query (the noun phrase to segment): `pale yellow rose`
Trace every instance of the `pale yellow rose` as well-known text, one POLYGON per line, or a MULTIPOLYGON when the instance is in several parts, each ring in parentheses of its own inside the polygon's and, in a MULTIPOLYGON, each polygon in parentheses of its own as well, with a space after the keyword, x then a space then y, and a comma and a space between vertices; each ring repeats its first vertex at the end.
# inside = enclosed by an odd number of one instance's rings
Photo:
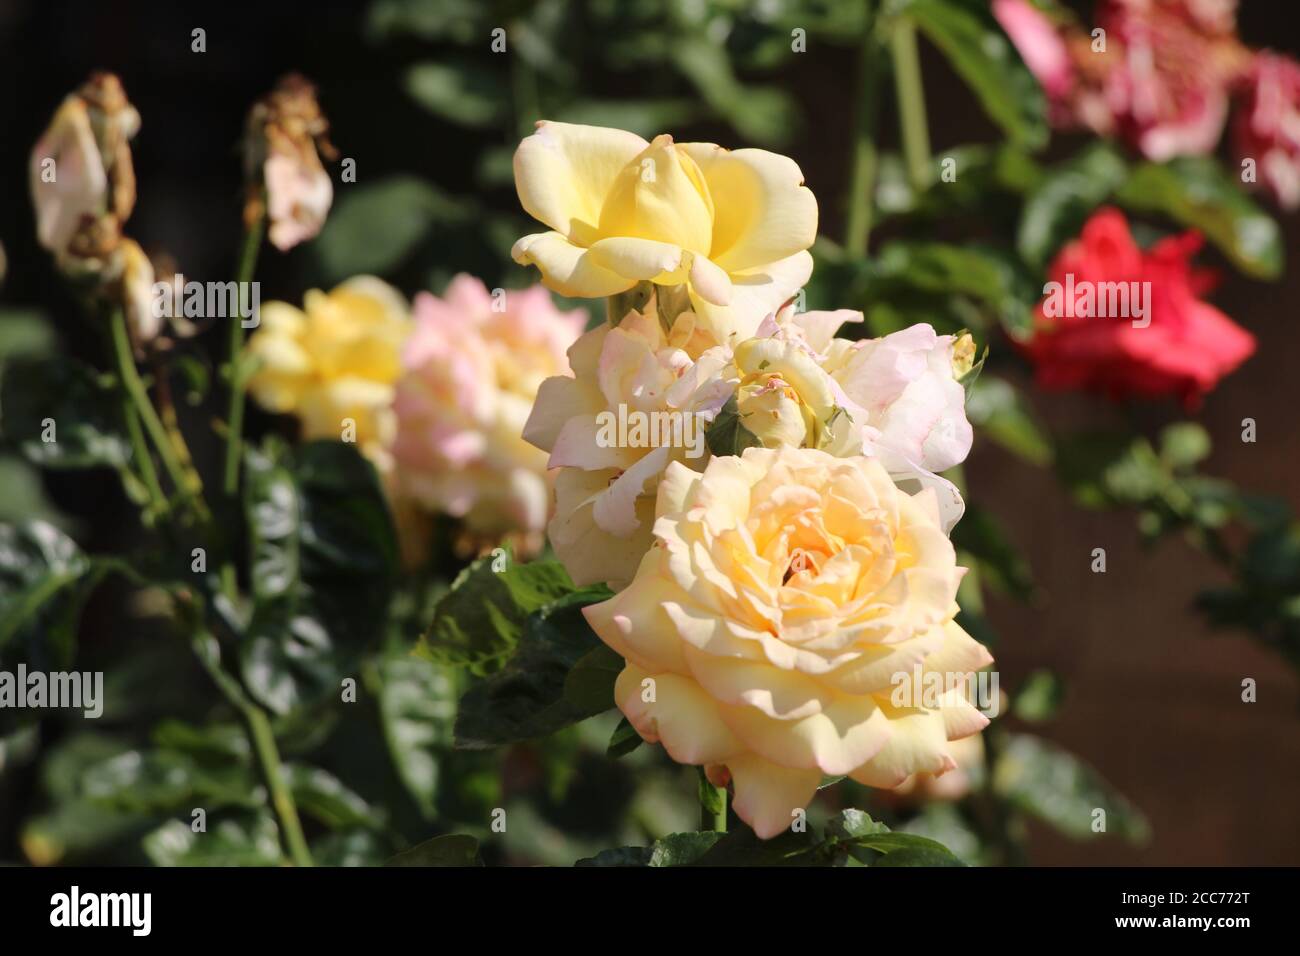
POLYGON ((521 143, 514 157, 515 184, 524 210, 553 230, 524 236, 511 252, 517 263, 537 265, 547 286, 569 297, 604 297, 623 293, 642 281, 688 289, 690 308, 721 344, 734 344, 752 336, 759 323, 807 281, 813 265, 807 250, 817 234, 817 204, 798 166, 788 158, 759 149, 727 150, 709 143, 676 144, 668 134, 650 141, 621 130, 544 121, 521 143))
POLYGON ((988 652, 954 623, 956 590, 963 572, 942 529, 933 492, 905 495, 875 459, 834 457, 817 449, 747 449, 742 456, 713 457, 702 473, 671 463, 659 484, 652 546, 627 589, 584 612, 598 636, 627 660, 615 689, 616 704, 645 740, 660 743, 677 762, 705 766, 712 780, 734 782, 734 811, 764 839, 782 832, 806 808, 826 775, 845 775, 868 786, 893 788, 915 773, 940 774, 957 766, 947 742, 981 731, 988 720, 968 702, 961 685, 901 706, 895 696, 899 679, 915 674, 965 675, 992 662, 988 652))
MULTIPOLYGON (((810 353, 797 342, 777 337, 747 339, 735 348, 734 359, 738 372, 737 409, 742 425, 765 447, 793 446, 822 447, 829 443, 837 415, 833 380, 819 366, 810 353)), ((843 426, 846 430, 851 423, 846 417, 843 426)))
POLYGON ((382 470, 388 466, 388 451, 396 432, 397 419, 393 407, 395 385, 402 370, 401 349, 411 329, 409 308, 400 293, 377 278, 362 275, 344 282, 328 293, 313 289, 306 294, 302 310, 281 301, 262 304, 259 323, 246 348, 256 366, 247 387, 257 401, 270 411, 295 415, 301 421, 303 438, 354 441, 382 470))

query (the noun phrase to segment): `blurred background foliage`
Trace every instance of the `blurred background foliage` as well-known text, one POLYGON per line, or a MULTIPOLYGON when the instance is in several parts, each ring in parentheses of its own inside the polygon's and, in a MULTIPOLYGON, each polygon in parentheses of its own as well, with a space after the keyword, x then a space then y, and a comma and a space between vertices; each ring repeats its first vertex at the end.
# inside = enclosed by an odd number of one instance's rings
MULTIPOLYGON (((1216 625, 1245 629, 1300 668, 1300 538, 1286 506, 1201 472, 1212 448, 1204 427, 1129 410, 1112 430, 1063 433, 1048 428, 1012 343, 1028 332, 1048 262, 1097 207, 1115 203, 1139 218, 1144 242, 1185 227, 1202 230, 1224 264, 1260 281, 1282 275, 1285 243, 1273 218, 1214 157, 1154 164, 1094 138, 1050 136, 1043 94, 981 0, 381 0, 352 6, 285 5, 254 26, 228 12, 207 14, 213 53, 197 64, 187 51, 191 17, 159 9, 156 20, 79 5, 69 19, 105 27, 71 39, 33 5, 15 4, 1 18, 15 74, 44 52, 56 65, 6 126, 4 177, 22 184, 27 150, 59 98, 92 66, 119 70, 142 113, 140 230, 198 276, 225 276, 238 241, 236 138, 243 109, 283 71, 300 67, 316 81, 342 155, 357 159, 358 182, 339 186, 328 224, 316 242, 263 266, 264 296, 291 299, 359 273, 379 274, 407 292, 441 289, 459 271, 511 288, 536 280, 509 259, 509 245, 529 228, 512 185, 512 149, 540 117, 786 151, 800 161, 823 209, 807 308, 861 308, 864 337, 927 321, 943 332, 971 329, 988 361, 968 387, 976 434, 1030 467, 1054 470, 1081 507, 1130 510, 1144 540, 1178 533, 1225 565, 1230 579, 1198 602, 1216 625), (946 100, 933 154, 900 137, 888 28, 902 18, 922 35, 926 81, 946 100)), ((289 446, 286 424, 254 412, 252 429, 265 437, 244 473, 249 502, 237 522, 254 592, 249 607, 224 607, 214 589, 193 582, 186 533, 140 526, 105 377, 95 336, 34 246, 22 189, 8 189, 0 222, 10 270, 0 307, 0 522, 0 662, 106 671, 106 719, 0 711, 0 861, 276 865, 289 855, 255 759, 248 703, 266 714, 316 863, 470 863, 562 864, 696 829, 696 777, 649 746, 628 748, 616 714, 575 701, 565 680, 584 656, 548 635, 567 590, 478 594, 482 569, 464 568, 447 545, 420 575, 397 576, 393 530, 373 474, 345 445, 289 446), (538 697, 557 709, 500 720, 491 695, 524 650, 563 669, 532 668, 538 697), (455 598, 485 601, 515 622, 460 642, 437 623, 455 598), (78 428, 55 460, 23 425, 54 402, 78 428), (355 704, 334 691, 347 677, 356 680, 355 704), (206 810, 206 833, 192 829, 194 807, 206 810), (504 834, 491 828, 495 808, 510 820, 504 834)), ((1030 820, 1077 840, 1147 840, 1149 821, 1082 759, 1051 740, 1053 719, 1069 691, 1061 675, 1042 668, 1009 688, 1008 714, 987 733, 961 800, 882 794, 843 780, 823 790, 810 821, 817 830, 857 807, 893 828, 935 838, 971 864, 1031 862, 1030 820), (1107 834, 1090 829, 1093 808, 1107 810, 1107 834)), ((962 596, 964 625, 998 650, 980 588, 1042 610, 1046 597, 1008 531, 974 486, 955 540, 974 571, 962 596)), ((182 346, 158 374, 177 390, 180 423, 195 434, 216 413, 209 395, 218 349, 204 337, 182 346)), ((195 440, 199 471, 213 471, 216 451, 195 440)))

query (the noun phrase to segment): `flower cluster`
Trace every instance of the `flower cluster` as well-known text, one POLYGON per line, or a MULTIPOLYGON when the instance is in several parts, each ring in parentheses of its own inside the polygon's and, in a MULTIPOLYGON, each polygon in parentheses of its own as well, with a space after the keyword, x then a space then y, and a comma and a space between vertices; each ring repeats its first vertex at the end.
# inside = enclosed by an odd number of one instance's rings
POLYGON ((616 687, 617 705, 644 739, 659 742, 679 762, 701 765, 717 785, 734 784, 736 812, 764 838, 787 828, 827 775, 846 775, 871 786, 894 788, 918 773, 941 774, 956 766, 947 742, 978 732, 988 721, 968 700, 959 680, 992 660, 954 621, 962 572, 947 534, 964 508, 957 488, 937 473, 962 463, 972 444, 960 377, 972 367, 973 343, 920 324, 874 341, 838 338, 835 333, 857 312, 796 312, 793 295, 808 275, 818 209, 794 162, 760 150, 643 140, 621 131, 543 122, 515 153, 516 181, 523 207, 555 231, 521 238, 514 256, 539 267, 546 285, 567 294, 609 298, 609 323, 584 334, 568 351, 572 372, 543 381, 523 436, 546 452, 556 475, 557 508, 548 530, 553 547, 576 583, 608 582, 616 596, 585 610, 594 631, 627 662, 616 687), (916 670, 950 679, 935 700, 898 702, 891 696, 896 676, 916 670))
POLYGON ((301 309, 280 301, 262 304, 260 325, 247 346, 253 369, 247 386, 262 407, 299 418, 303 437, 353 441, 377 467, 396 512, 413 520, 398 522, 409 558, 420 559, 421 515, 448 514, 463 521, 468 546, 491 546, 510 536, 523 551, 537 551, 548 514, 549 489, 546 457, 519 437, 541 380, 566 369, 564 353, 581 331, 584 312, 561 313, 541 287, 491 293, 477 280, 463 274, 452 281, 443 299, 424 292, 415 298, 413 309, 398 291, 375 277, 354 277, 329 292, 308 291, 301 309))
POLYGON ((993 12, 1046 92, 1056 126, 1086 128, 1100 135, 1120 137, 1152 161, 1212 153, 1222 137, 1234 97, 1241 104, 1233 134, 1237 157, 1256 166, 1246 182, 1264 185, 1286 209, 1300 207, 1300 63, 1270 51, 1250 51, 1236 36, 1236 0, 1105 0, 1097 6, 1096 27, 1089 34, 1078 23, 1044 13, 1028 0, 993 0, 993 12))

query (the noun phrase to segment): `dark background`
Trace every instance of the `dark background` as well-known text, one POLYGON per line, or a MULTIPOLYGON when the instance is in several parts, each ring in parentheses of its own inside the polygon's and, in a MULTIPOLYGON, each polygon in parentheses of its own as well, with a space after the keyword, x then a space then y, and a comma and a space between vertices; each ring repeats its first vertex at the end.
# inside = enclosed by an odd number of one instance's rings
MULTIPOLYGON (((1218 569, 1177 539, 1143 550, 1131 514, 1080 511, 1050 473, 1030 467, 978 439, 968 469, 972 496, 1000 517, 1026 555, 1046 596, 1039 607, 992 601, 992 619, 1004 637, 996 651, 1005 689, 1036 668, 1050 666, 1064 674, 1069 692, 1059 718, 1044 731, 1098 768, 1149 816, 1155 836, 1145 849, 1110 840, 1076 844, 1035 828, 1031 858, 1041 864, 1300 864, 1300 695, 1294 673, 1242 633, 1212 634, 1189 604, 1199 589, 1218 580, 1218 569), (1258 703, 1242 704, 1239 689, 1245 676, 1259 681, 1258 703), (1094 547, 1108 551, 1107 574, 1088 571, 1094 547)), ((0 0, 0 235, 10 263, 0 306, 40 306, 55 319, 65 350, 99 361, 99 336, 81 318, 34 239, 27 185, 28 152, 61 99, 95 68, 117 72, 144 120, 133 146, 140 198, 127 230, 149 250, 166 248, 189 277, 226 277, 241 233, 241 174, 237 143, 247 107, 289 69, 315 80, 341 154, 356 159, 359 180, 397 172, 418 173, 450 192, 479 191, 473 172, 480 149, 503 142, 432 120, 401 91, 401 70, 419 48, 414 41, 367 42, 362 3, 174 4, 0 0), (207 53, 190 52, 190 30, 207 30, 207 53)), ((1260 352, 1214 391, 1197 414, 1216 442, 1206 471, 1300 507, 1300 433, 1292 426, 1300 385, 1294 304, 1300 291, 1300 215, 1282 216, 1292 268, 1277 284, 1254 283, 1227 271, 1214 303, 1259 337, 1260 352), (1239 441, 1243 417, 1258 421, 1258 443, 1239 441)), ((843 222, 837 203, 847 178, 852 51, 814 46, 780 79, 805 109, 802 135, 785 150, 799 162, 822 205, 822 232, 838 238, 843 222)), ((75 520, 79 539, 89 551, 118 550, 132 527, 131 513, 112 475, 61 474, 46 480, 51 497, 75 520)), ((933 50, 923 50, 934 149, 993 137, 980 112, 933 50)), ((1239 19, 1244 42, 1298 54, 1300 38, 1290 4, 1246 0, 1239 19)), ((308 247, 283 255, 264 253, 259 270, 263 299, 297 299, 319 276, 308 247)), ((1055 429, 1118 421, 1119 413, 1086 396, 1033 394, 1039 412, 1055 429)), ((478 247, 449 250, 447 268, 500 275, 505 267, 478 247)), ((99 598, 87 610, 86 640, 111 642, 109 599, 99 598)), ((1144 427, 1178 419, 1181 411, 1171 405, 1141 409, 1144 427)), ((725 125, 690 129, 692 135, 743 146, 725 125)), ((211 474, 213 448, 201 445, 204 428, 189 428, 201 468, 211 474)), ((409 293, 422 286, 424 276, 416 272, 392 277, 409 293)), ((516 201, 507 187, 484 197, 506 210, 516 201)), ((250 408, 252 429, 270 428, 270 420, 250 408)), ((1058 136, 1053 153, 1078 145, 1058 136)))

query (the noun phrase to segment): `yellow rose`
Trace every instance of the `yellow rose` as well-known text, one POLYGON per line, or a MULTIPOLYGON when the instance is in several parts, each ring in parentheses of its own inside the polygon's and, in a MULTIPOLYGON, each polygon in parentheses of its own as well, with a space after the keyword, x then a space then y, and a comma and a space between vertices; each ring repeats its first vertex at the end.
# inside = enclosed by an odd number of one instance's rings
POLYGON ((783 831, 807 806, 825 775, 846 775, 865 785, 892 789, 915 773, 940 774, 957 766, 947 743, 979 731, 988 723, 955 680, 991 662, 988 652, 954 623, 956 589, 963 572, 942 529, 933 492, 905 495, 876 460, 861 457, 837 458, 815 449, 747 449, 742 456, 714 457, 701 474, 674 462, 661 480, 656 504, 655 541, 626 590, 584 612, 598 636, 627 660, 616 684, 616 704, 645 740, 660 743, 677 762, 704 765, 712 780, 735 782, 734 810, 764 839, 783 831), (912 678, 930 688, 932 674, 942 686, 932 696, 898 697, 912 678))
POLYGON ((301 421, 303 439, 354 440, 382 469, 397 427, 393 405, 396 382, 401 371, 401 349, 412 327, 407 304, 399 292, 377 278, 362 276, 348 280, 328 293, 313 289, 306 294, 302 310, 281 301, 262 304, 259 325, 248 343, 248 353, 258 365, 247 386, 257 401, 272 412, 294 414, 301 421))
POLYGON ((537 265, 547 286, 566 296, 603 297, 619 294, 646 280, 662 286, 686 286, 693 311, 718 342, 730 345, 750 337, 766 315, 777 310, 810 276, 813 261, 807 251, 817 233, 817 204, 797 165, 788 158, 759 149, 727 150, 709 143, 676 144, 667 134, 650 141, 620 130, 543 121, 521 143, 514 157, 515 184, 524 210, 553 230, 521 237, 511 253, 518 263, 537 265))

